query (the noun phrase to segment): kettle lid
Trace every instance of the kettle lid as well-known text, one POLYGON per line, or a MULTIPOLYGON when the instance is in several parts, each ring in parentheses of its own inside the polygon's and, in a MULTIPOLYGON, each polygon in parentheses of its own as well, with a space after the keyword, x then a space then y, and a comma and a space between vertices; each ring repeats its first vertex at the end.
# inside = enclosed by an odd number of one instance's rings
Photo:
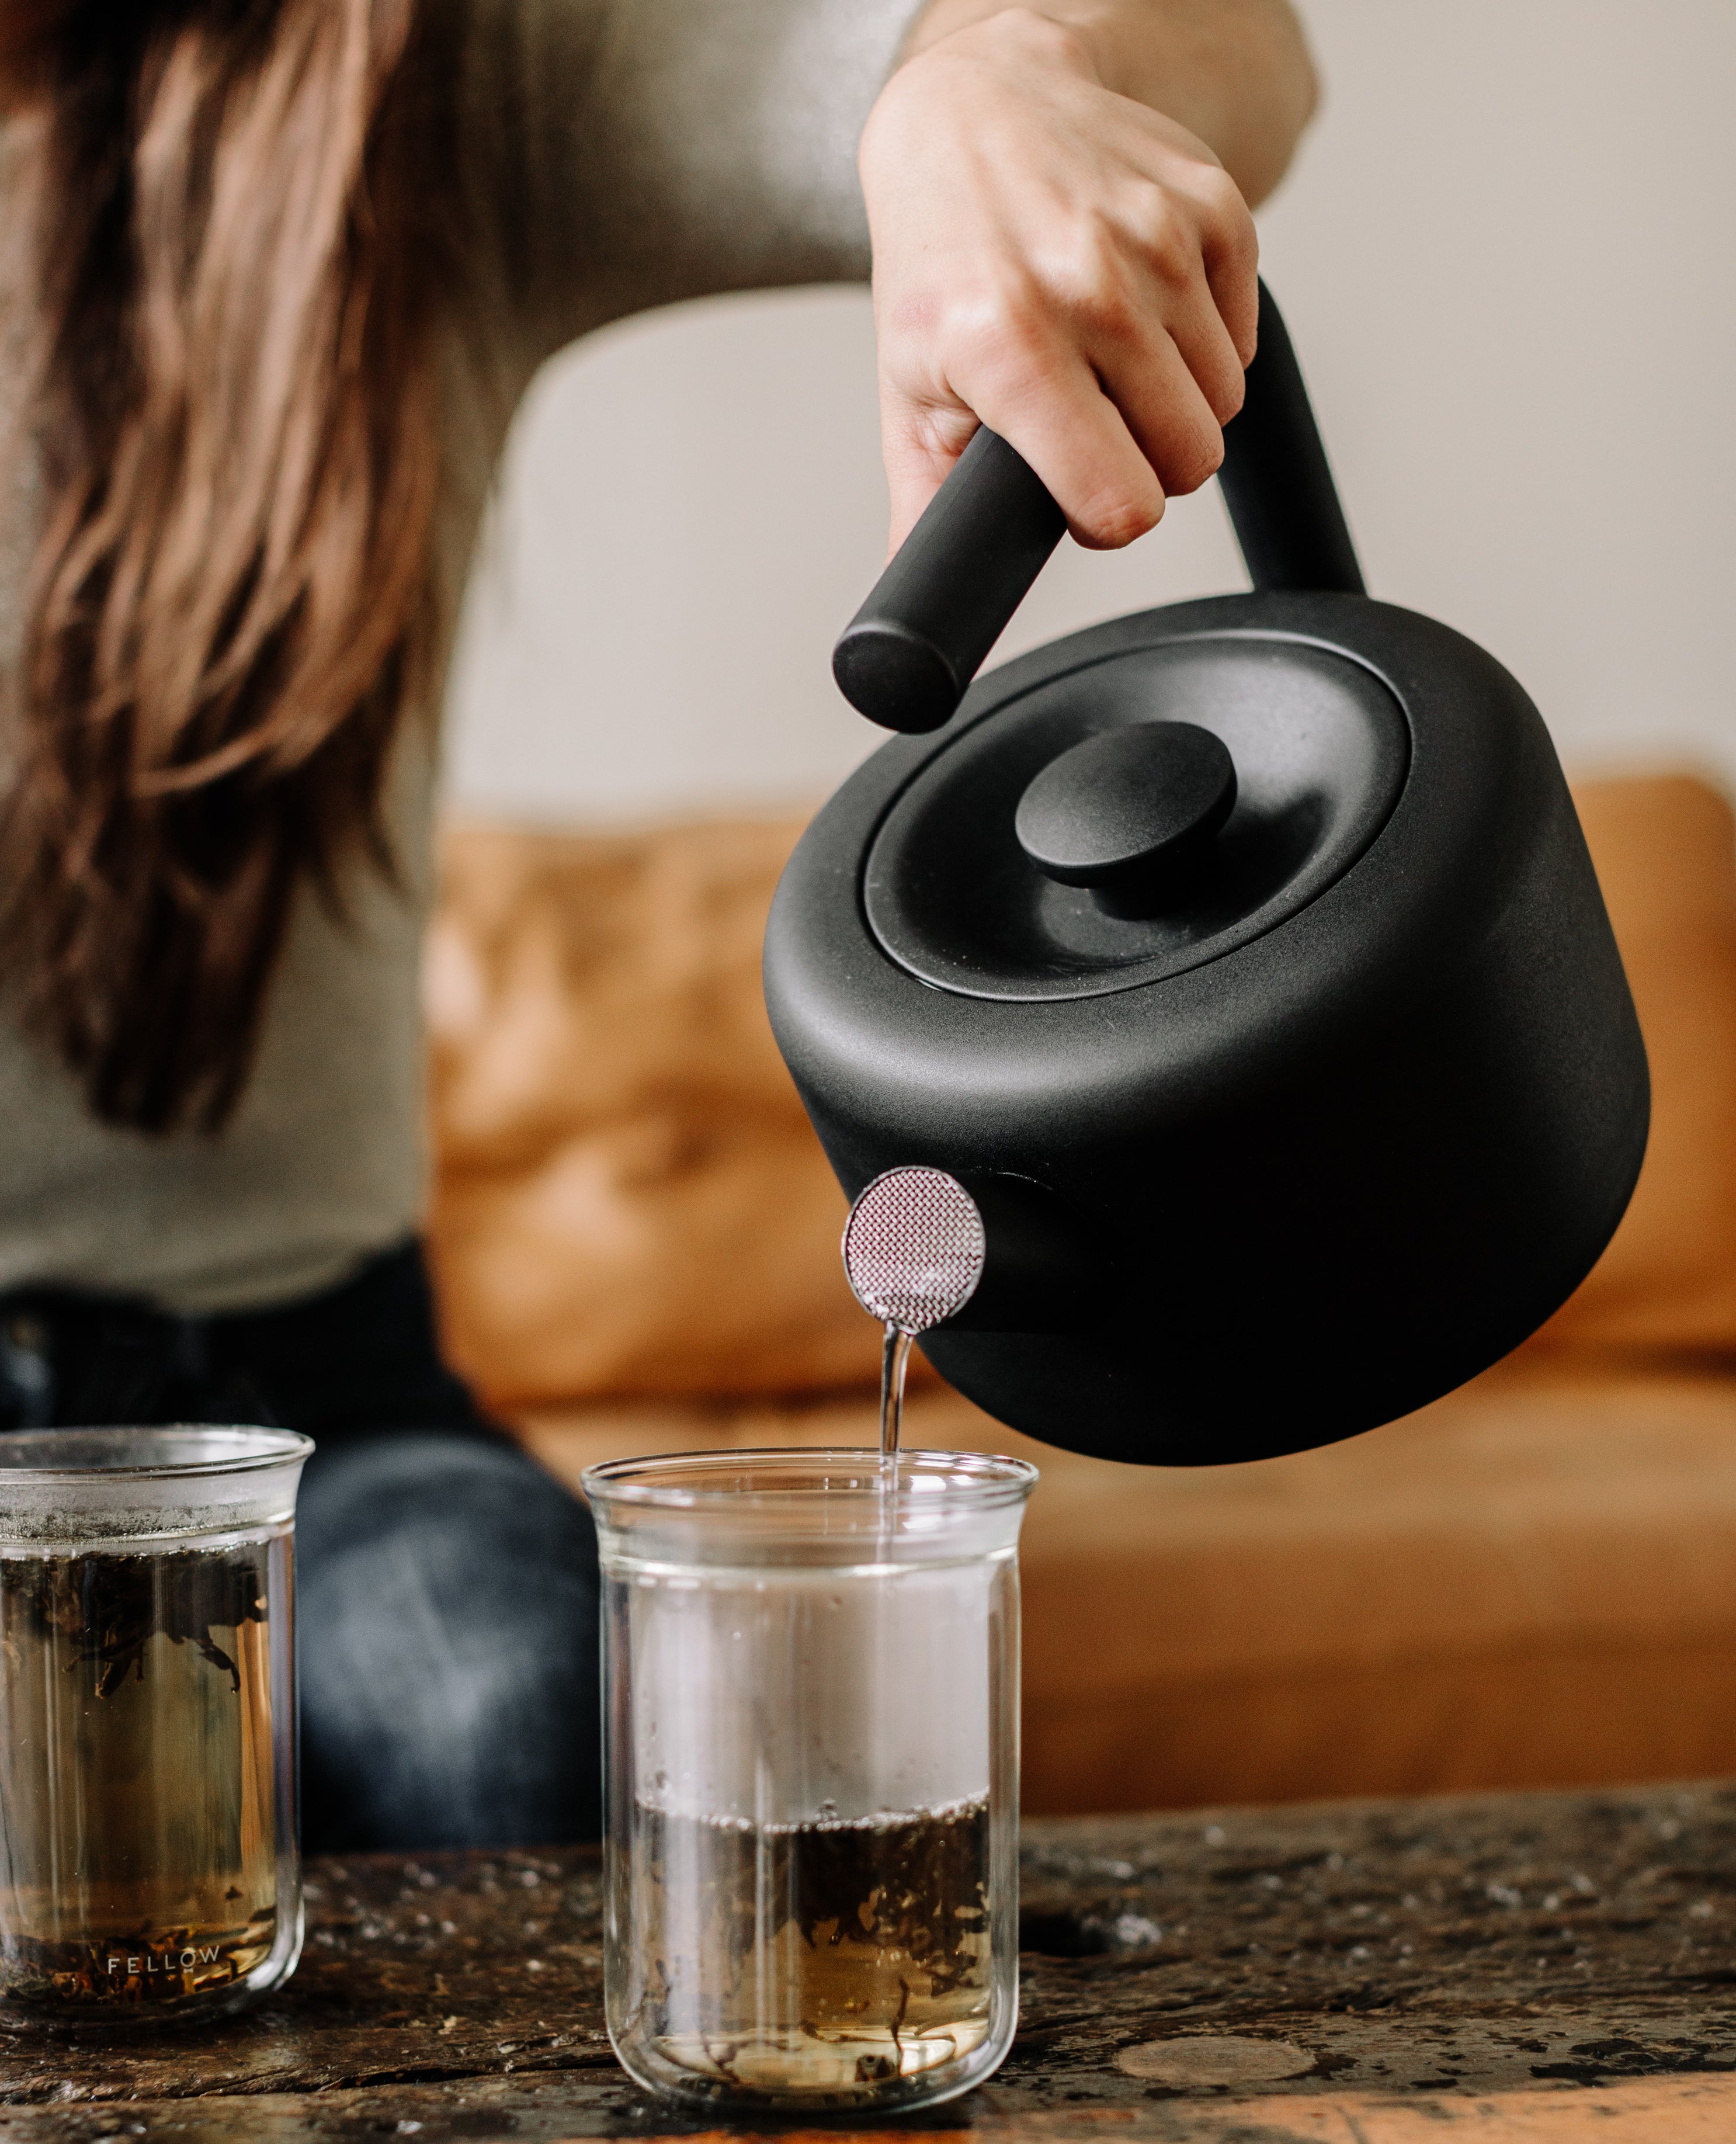
POLYGON ((1366 662, 1321 638, 1232 629, 1098 652, 1089 632, 1069 642, 1064 668, 939 737, 884 817, 865 860, 862 901, 870 930, 890 959, 932 987, 975 998, 1064 1000, 1129 990, 1202 965, 1267 933, 1319 896, 1352 867, 1386 822, 1403 789, 1410 757, 1409 724, 1391 689, 1366 662))

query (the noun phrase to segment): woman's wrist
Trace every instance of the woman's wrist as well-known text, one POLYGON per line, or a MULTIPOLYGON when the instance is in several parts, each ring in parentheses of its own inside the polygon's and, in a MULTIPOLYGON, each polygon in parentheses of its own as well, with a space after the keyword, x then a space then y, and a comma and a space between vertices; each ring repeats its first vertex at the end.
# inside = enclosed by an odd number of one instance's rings
POLYGON ((905 46, 905 57, 910 57, 964 30, 995 22, 1007 34, 1054 35, 1057 53, 1067 52, 1078 69, 1115 93, 1127 94, 1116 39, 1105 34, 1104 8, 1099 0, 930 0, 930 5, 917 17, 905 46))
POLYGON ((1252 204, 1262 200, 1280 180, 1317 102, 1318 82, 1291 0, 930 0, 907 36, 904 57, 910 58, 962 31, 998 24, 1009 37, 1047 28, 1058 32, 1056 55, 1103 87, 1174 120, 1208 144, 1252 204))

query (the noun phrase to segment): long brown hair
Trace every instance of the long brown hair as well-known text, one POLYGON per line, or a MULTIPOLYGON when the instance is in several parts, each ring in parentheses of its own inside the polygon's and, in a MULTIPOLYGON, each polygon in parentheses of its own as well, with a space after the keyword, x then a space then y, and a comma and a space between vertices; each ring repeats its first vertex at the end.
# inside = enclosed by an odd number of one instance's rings
POLYGON ((434 632, 429 558, 438 476, 432 267, 421 194, 431 108, 413 0, 30 0, 17 19, 35 24, 0 61, 44 112, 36 209, 42 364, 30 419, 48 500, 16 685, 16 752, 0 825, 0 953, 31 1027, 78 1076, 97 1118, 149 1132, 221 1126, 243 1093, 295 894, 305 887, 340 906, 339 866, 358 851, 391 870, 381 794, 399 718, 422 687, 434 632))

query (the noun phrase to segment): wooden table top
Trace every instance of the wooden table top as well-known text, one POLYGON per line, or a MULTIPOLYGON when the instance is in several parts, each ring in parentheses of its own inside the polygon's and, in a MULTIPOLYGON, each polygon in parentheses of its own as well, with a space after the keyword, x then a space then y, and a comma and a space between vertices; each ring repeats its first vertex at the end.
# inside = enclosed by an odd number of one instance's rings
MULTIPOLYGON (((1024 1841, 1022 2030, 999 2076, 970 2096, 886 2130, 955 2144, 1653 2144, 1736 2135, 1736 1784, 1589 1794, 1462 1797, 1030 1824, 1024 1841)), ((308 1944, 297 1976, 276 2001, 216 2032, 94 2048, 34 2038, 0 2038, 0 2144, 158 2137, 186 2144, 317 2144, 660 2137, 706 2130, 654 2107, 616 2068, 602 2025, 598 1869, 593 1851, 349 1858, 310 1864, 308 1944)))

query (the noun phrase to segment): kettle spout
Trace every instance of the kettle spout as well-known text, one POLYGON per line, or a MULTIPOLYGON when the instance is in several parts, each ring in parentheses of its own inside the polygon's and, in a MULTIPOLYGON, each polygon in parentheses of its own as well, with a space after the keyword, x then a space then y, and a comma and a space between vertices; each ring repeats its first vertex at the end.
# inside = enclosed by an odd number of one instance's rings
POLYGON ((885 1171, 869 1183, 856 1199, 844 1233, 841 1255, 856 1298, 878 1320, 916 1336, 940 1328, 997 1332, 1059 1333, 1090 1324, 1106 1306, 1107 1288, 1100 1260, 1092 1256, 1079 1223, 1052 1193, 1027 1179, 997 1174, 955 1174, 929 1166, 908 1165, 885 1171))

